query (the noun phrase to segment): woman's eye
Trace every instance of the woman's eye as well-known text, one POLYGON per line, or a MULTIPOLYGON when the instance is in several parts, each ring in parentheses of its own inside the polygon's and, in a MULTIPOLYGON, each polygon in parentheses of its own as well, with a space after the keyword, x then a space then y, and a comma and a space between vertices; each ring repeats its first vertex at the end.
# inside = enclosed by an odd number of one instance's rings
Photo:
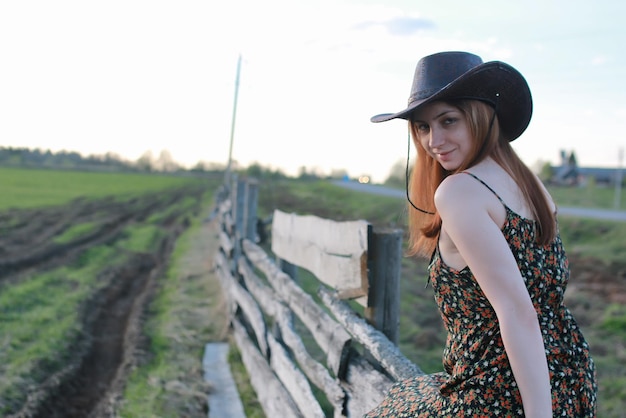
POLYGON ((427 132, 429 130, 429 126, 426 124, 418 124, 417 129, 422 132, 427 132))

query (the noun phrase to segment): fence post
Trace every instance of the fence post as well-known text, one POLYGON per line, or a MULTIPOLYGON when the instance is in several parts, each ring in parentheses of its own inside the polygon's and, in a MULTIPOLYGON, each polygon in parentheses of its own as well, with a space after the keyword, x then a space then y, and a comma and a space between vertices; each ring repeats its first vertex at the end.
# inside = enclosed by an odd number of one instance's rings
POLYGON ((370 233, 370 241, 368 245, 368 263, 370 271, 370 283, 368 295, 368 306, 365 310, 365 315, 372 325, 386 335, 397 346, 399 333, 400 278, 402 257, 402 247, 403 231, 396 229, 384 229, 370 233))
POLYGON ((245 208, 246 210, 244 224, 245 222, 245 233, 244 237, 256 243, 257 241, 257 217, 258 195, 258 181, 255 179, 249 179, 246 184, 245 203, 245 208))
POLYGON ((241 241, 244 236, 244 220, 246 193, 245 181, 237 178, 233 190, 234 196, 231 197, 234 226, 234 240, 232 262, 231 270, 236 278, 237 276, 237 263, 242 251, 242 246, 241 241))

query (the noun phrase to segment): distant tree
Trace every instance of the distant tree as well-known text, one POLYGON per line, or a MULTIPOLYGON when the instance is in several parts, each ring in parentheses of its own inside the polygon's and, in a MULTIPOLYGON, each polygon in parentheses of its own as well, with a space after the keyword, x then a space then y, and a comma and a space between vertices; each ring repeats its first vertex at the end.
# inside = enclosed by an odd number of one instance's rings
POLYGON ((224 171, 225 169, 225 165, 224 163, 210 162, 201 162, 198 164, 203 164, 205 168, 206 171, 216 171, 214 172, 220 171, 224 171))
POLYGON ((577 167, 577 159, 574 151, 572 151, 569 156, 568 161, 568 165, 572 167, 577 167))
POLYGON ((259 178, 263 178, 264 174, 266 171, 259 163, 255 162, 248 166, 246 170, 246 174, 250 177, 259 178))
POLYGON ((119 154, 112 152, 107 152, 104 156, 104 158, 105 162, 114 164, 119 163, 124 160, 122 158, 119 154))
POLYGON ((270 180, 274 180, 283 179, 289 177, 280 169, 275 169, 270 173, 269 178, 270 180))
MULTIPOLYGON (((284 173, 278 169, 274 169, 270 167, 266 167, 257 162, 254 162, 246 168, 242 173, 249 177, 253 177, 259 179, 274 180, 286 177, 284 173)), ((305 174, 305 177, 310 175, 309 174, 305 174)))
POLYGON ((190 171, 195 172, 205 172, 209 171, 208 167, 208 163, 201 161, 199 161, 192 167, 190 171))
POLYGON ((298 171, 298 178, 303 179, 303 178, 307 178, 308 176, 307 170, 306 166, 301 166, 298 171))
POLYGON ((549 183, 552 179, 554 174, 553 169, 550 163, 549 162, 545 162, 541 167, 541 168, 538 174, 541 181, 545 183, 549 183))
POLYGON ((174 160, 172 154, 167 150, 162 150, 159 155, 156 161, 156 168, 161 171, 166 172, 174 172, 179 168, 178 164, 174 160))
POLYGON ((137 168, 141 171, 152 172, 155 168, 155 163, 154 158, 152 153, 149 149, 148 151, 144 152, 141 157, 137 160, 135 164, 137 168))

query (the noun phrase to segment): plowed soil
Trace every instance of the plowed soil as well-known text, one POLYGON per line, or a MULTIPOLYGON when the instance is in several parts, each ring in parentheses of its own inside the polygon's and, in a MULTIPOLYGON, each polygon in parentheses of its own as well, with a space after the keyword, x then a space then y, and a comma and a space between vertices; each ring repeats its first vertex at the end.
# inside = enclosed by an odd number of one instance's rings
POLYGON ((156 193, 124 201, 113 199, 93 200, 79 199, 65 206, 27 210, 15 210, 0 212, 0 286, 9 286, 27 279, 34 274, 75 261, 90 247, 105 244, 111 244, 124 237, 124 229, 130 225, 144 223, 148 217, 155 215, 158 226, 166 231, 152 253, 132 253, 123 265, 116 264, 97 273, 99 283, 106 283, 84 303, 82 309, 81 339, 72 342, 71 359, 60 370, 50 370, 50 375, 39 385, 30 391, 26 402, 11 417, 109 417, 131 366, 139 361, 145 341, 141 330, 146 308, 154 293, 158 279, 166 266, 177 238, 189 224, 189 216, 196 216, 205 188, 195 186, 156 193), (60 242, 54 239, 74 225, 87 222, 95 226, 89 232, 67 242, 60 242), (198 206, 192 209, 171 210, 178 201, 191 197, 196 199, 198 206))

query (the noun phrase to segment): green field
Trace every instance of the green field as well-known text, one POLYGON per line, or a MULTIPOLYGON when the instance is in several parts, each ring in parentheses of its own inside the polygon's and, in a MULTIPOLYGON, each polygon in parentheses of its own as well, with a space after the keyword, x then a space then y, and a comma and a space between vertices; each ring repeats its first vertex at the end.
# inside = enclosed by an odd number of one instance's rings
MULTIPOLYGON (((154 313, 141 333, 155 343, 136 348, 142 355, 138 358, 149 367, 149 358, 170 359, 174 340, 178 339, 178 332, 189 334, 192 328, 182 321, 172 337, 171 323, 177 317, 170 312, 185 313, 195 308, 193 302, 171 300, 179 292, 190 292, 197 304, 206 305, 207 292, 196 291, 209 285, 188 280, 179 283, 180 277, 168 269, 175 264, 181 251, 170 250, 185 229, 196 230, 207 215, 218 182, 207 178, 177 176, 37 170, 0 169, 0 181, 3 193, 0 199, 0 367, 0 416, 12 416, 19 411, 26 416, 38 416, 39 400, 48 406, 52 395, 74 384, 66 378, 89 364, 81 360, 101 330, 93 325, 102 319, 113 318, 113 324, 123 305, 116 305, 111 292, 146 294, 147 299, 152 288, 164 288, 145 309, 154 313), (156 282, 144 273, 148 268, 163 275, 156 282), (19 258, 28 256, 26 268, 20 267, 19 258), (132 283, 146 282, 145 291, 132 283)), ((195 345, 187 345, 183 351, 196 362, 201 348, 211 338, 206 327, 198 327, 195 345)), ((203 400, 181 398, 181 402, 202 412, 203 400)), ((154 416, 164 410, 162 400, 152 405, 153 412, 145 416, 154 416)), ((141 312, 130 311, 129 321, 144 323, 141 312)), ((165 368, 180 374, 180 363, 168 362, 165 368)), ((131 398, 124 405, 145 404, 145 398, 131 398)), ((197 386, 204 387, 201 378, 189 376, 197 386)), ((179 416, 177 410, 168 416, 179 416)), ((86 386, 77 379, 78 386, 86 386)))
POLYGON ((614 187, 604 186, 598 186, 592 183, 580 187, 548 186, 548 189, 559 206, 564 206, 594 208, 617 210, 626 210, 626 190, 622 190, 619 194, 618 207, 615 206, 616 192, 614 187))
POLYGON ((121 198, 136 194, 177 186, 198 180, 188 177, 153 174, 140 174, 66 171, 37 169, 0 168, 0 182, 2 192, 0 196, 0 210, 11 208, 29 208, 62 204, 79 197, 98 198, 114 195, 121 198))

